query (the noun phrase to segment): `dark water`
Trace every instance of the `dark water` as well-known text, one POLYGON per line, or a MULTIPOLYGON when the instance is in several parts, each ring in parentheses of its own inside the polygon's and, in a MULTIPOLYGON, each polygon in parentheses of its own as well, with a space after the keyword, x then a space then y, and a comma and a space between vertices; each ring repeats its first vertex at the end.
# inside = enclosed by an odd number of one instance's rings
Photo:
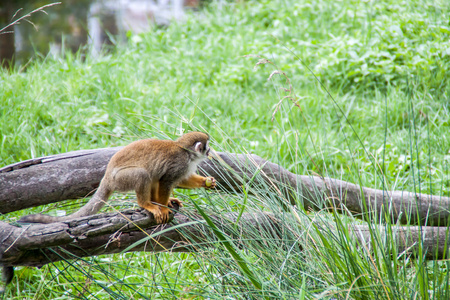
MULTIPOLYGON (((179 20, 183 18, 187 9, 197 9, 201 4, 202 0, 64 0, 63 3, 48 7, 41 11, 35 12, 28 18, 15 25, 4 30, 0 35, 0 59, 4 65, 9 65, 12 61, 20 65, 26 64, 29 59, 37 55, 58 55, 68 50, 75 52, 85 45, 89 45, 89 51, 99 52, 106 45, 113 45, 126 39, 126 34, 130 31, 138 33, 149 29, 150 25, 166 25, 173 19, 179 20)), ((0 0, 0 29, 16 20, 22 16, 40 7, 56 2, 51 0, 43 1, 9 0, 10 1, 0 0)))

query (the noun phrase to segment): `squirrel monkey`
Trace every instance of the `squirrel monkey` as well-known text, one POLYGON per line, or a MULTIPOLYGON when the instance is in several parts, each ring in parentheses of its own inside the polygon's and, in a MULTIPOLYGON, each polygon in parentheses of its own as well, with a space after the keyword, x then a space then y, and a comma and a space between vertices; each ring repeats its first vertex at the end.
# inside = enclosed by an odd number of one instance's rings
POLYGON ((39 214, 24 216, 18 222, 37 223, 48 223, 64 221, 83 216, 93 215, 99 211, 114 191, 125 192, 134 190, 136 193, 138 205, 152 213, 157 223, 167 223, 170 211, 168 207, 172 207, 171 201, 176 201, 181 207, 181 203, 178 199, 169 197, 175 187, 188 188, 214 188, 216 184, 214 177, 203 177, 195 174, 198 164, 208 156, 210 149, 208 144, 209 138, 207 134, 199 132, 191 132, 179 137, 176 141, 166 140, 146 139, 133 142, 113 155, 107 166, 105 174, 96 192, 88 203, 76 212, 68 216, 56 217, 39 214))

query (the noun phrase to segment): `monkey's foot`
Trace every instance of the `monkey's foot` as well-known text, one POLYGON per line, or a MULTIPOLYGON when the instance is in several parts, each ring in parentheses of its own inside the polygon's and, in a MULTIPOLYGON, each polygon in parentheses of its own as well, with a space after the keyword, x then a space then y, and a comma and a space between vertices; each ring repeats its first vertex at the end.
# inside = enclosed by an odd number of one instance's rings
POLYGON ((168 223, 169 219, 169 213, 172 211, 166 207, 160 207, 160 219, 161 221, 159 222, 158 220, 158 223, 164 223, 168 223))
POLYGON ((179 199, 175 198, 170 198, 169 201, 168 206, 172 208, 175 208, 173 202, 177 204, 179 207, 183 207, 183 204, 179 199))
POLYGON ((215 188, 216 186, 216 181, 214 177, 206 177, 203 185, 204 185, 205 188, 210 189, 215 188))
POLYGON ((155 205, 150 205, 152 206, 148 206, 144 207, 148 212, 152 214, 157 224, 167 223, 169 219, 169 215, 170 211, 168 208, 164 207, 157 206, 155 205))

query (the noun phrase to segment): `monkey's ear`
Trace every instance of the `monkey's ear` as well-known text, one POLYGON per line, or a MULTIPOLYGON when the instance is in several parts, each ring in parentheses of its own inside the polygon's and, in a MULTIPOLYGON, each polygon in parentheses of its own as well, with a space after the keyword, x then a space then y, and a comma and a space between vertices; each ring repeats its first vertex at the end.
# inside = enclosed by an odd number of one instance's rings
POLYGON ((201 142, 197 142, 196 144, 195 142, 194 148, 195 152, 202 152, 203 148, 202 150, 202 144, 201 142))

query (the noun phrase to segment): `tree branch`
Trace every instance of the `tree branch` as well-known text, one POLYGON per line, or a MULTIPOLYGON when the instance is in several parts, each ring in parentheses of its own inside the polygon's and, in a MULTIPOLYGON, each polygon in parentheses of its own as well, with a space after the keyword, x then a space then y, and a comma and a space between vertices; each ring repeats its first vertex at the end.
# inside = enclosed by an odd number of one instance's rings
MULTIPOLYGON (((126 251, 143 251, 158 252, 162 251, 183 252, 195 251, 200 247, 209 247, 214 240, 205 236, 211 233, 199 217, 190 217, 180 214, 176 214, 172 223, 157 226, 152 216, 140 209, 94 215, 58 223, 25 225, 21 227, 14 226, 0 221, 0 263, 3 267, 20 266, 32 266, 39 267, 52 262, 83 257, 122 252, 135 243, 151 235, 154 237, 126 251)), ((427 259, 442 259, 448 256, 450 246, 446 243, 449 233, 446 228, 438 227, 398 227, 392 226, 392 230, 396 240, 397 253, 405 252, 414 255, 418 253, 417 247, 422 243, 427 259)), ((281 232, 280 223, 273 215, 261 213, 244 213, 239 220, 239 227, 248 229, 240 232, 238 237, 229 231, 228 235, 241 241, 254 240, 255 236, 245 236, 250 233, 261 232, 261 242, 266 241, 268 236, 272 236, 274 241, 278 240, 277 232, 281 232)), ((349 228, 351 234, 360 244, 368 247, 372 244, 369 226, 365 225, 357 225, 349 228)), ((237 214, 229 213, 222 216, 212 216, 213 220, 224 230, 232 228, 237 218, 237 214)), ((327 225, 324 234, 336 234, 336 229, 327 225)), ((317 243, 304 241, 310 246, 317 243)), ((384 235, 384 228, 380 228, 380 233, 384 235)), ((307 240, 310 235, 304 235, 307 240)))
MULTIPOLYGON (((135 243, 151 235, 153 237, 126 251, 142 251, 159 252, 163 251, 182 252, 196 251, 192 243, 201 243, 203 247, 207 247, 212 239, 204 239, 207 229, 199 216, 190 217, 181 214, 171 215, 171 223, 160 225, 156 224, 153 216, 142 209, 118 212, 99 214, 63 222, 47 224, 30 224, 19 227, 0 221, 0 266, 31 266, 40 267, 51 262, 82 257, 116 253, 124 251, 135 243), (164 231, 164 234, 158 234, 164 231)), ((250 214, 244 214, 239 220, 241 226, 257 228, 263 226, 278 227, 275 223, 269 223, 270 219, 264 215, 250 214)), ((224 220, 235 222, 238 214, 229 213, 222 217, 211 216, 217 223, 223 225, 224 220)))
MULTIPOLYGON (((152 215, 142 210, 125 210, 127 211, 93 215, 65 222, 46 224, 34 224, 17 227, 0 221, 0 252, 1 256, 0 263, 5 266, 15 266, 19 265, 40 267, 48 263, 65 259, 106 254, 117 253, 122 251, 134 243, 144 238, 148 235, 174 226, 173 224, 157 225, 152 215)), ((173 229, 149 242, 140 244, 129 251, 164 251, 175 247, 180 251, 181 246, 175 246, 178 244, 182 245, 184 240, 177 231, 173 229)), ((182 223, 187 221, 185 217, 178 215, 177 220, 182 223)))
MULTIPOLYGON (((257 172, 260 180, 255 180, 253 186, 266 185, 274 192, 279 194, 280 201, 293 204, 302 203, 305 209, 318 210, 331 207, 341 212, 349 211, 360 216, 370 213, 375 213, 379 216, 389 216, 393 222, 399 222, 403 224, 414 224, 448 226, 450 214, 450 199, 446 197, 399 191, 386 191, 363 187, 341 180, 316 176, 296 175, 276 164, 266 161, 258 156, 217 152, 214 159, 203 162, 200 166, 201 172, 215 177, 221 190, 242 192, 243 182, 248 182, 257 172)), ((108 160, 122 147, 77 151, 29 160, 5 167, 0 169, 0 213, 6 213, 40 205, 71 199, 82 198, 92 194, 104 174, 108 160)))

